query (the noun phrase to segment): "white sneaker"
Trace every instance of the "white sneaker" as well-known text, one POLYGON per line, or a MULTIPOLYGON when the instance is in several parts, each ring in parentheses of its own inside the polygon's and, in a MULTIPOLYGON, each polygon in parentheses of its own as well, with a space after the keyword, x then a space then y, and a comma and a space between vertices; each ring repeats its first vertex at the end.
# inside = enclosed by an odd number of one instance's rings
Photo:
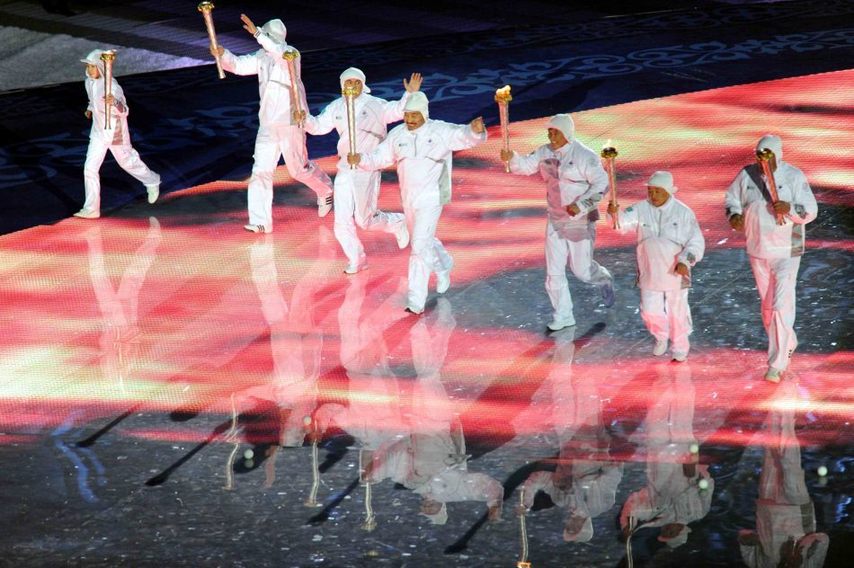
POLYGON ((661 356, 665 354, 667 350, 668 346, 668 339, 662 340, 656 340, 655 345, 653 351, 653 356, 661 356))
POLYGON ((423 307, 419 309, 411 306, 407 305, 405 309, 406 312, 411 313, 415 315, 419 315, 423 313, 424 309, 423 307))
POLYGON ((365 261, 355 264, 349 262, 344 271, 344 273, 351 275, 359 272, 367 268, 367 263, 365 261))
POLYGON ((672 357, 672 361, 677 362, 683 362, 687 361, 687 353, 673 353, 672 357))
POLYGON ((326 216, 333 208, 333 195, 329 194, 328 196, 319 198, 317 199, 318 211, 318 216, 322 218, 326 216))
POLYGON ((779 383, 781 380, 782 370, 773 367, 769 367, 764 377, 764 379, 770 382, 775 383, 779 383))
POLYGON ((100 213, 97 211, 90 211, 83 209, 73 214, 76 217, 87 219, 96 219, 100 217, 100 213))
POLYGON ((558 331, 562 329, 576 325, 574 318, 570 319, 560 320, 555 318, 547 325, 548 329, 552 331, 558 331))
POLYGON ((450 284, 450 270, 445 271, 437 272, 437 283, 436 290, 438 294, 443 294, 449 290, 450 284))
POLYGON ((147 191, 148 197, 148 204, 154 204, 157 200, 159 196, 159 190, 160 184, 145 185, 147 191))
POLYGON ((409 243, 410 237, 408 229, 405 221, 400 223, 400 227, 396 232, 395 230, 395 235, 399 249, 405 249, 409 243))
POLYGON ((268 231, 264 225, 260 224, 252 225, 254 224, 248 224, 244 225, 244 229, 251 232, 256 233, 267 233, 268 231))

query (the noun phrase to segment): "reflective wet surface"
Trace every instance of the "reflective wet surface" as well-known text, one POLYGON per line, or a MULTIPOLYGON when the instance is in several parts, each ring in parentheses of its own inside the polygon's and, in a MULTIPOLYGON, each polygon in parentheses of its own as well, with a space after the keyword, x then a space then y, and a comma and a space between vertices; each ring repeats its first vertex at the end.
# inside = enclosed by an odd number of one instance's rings
MULTIPOLYGON (((404 312, 408 253, 399 250, 390 234, 362 233, 370 268, 349 277, 329 219, 317 219, 313 196, 278 172, 274 235, 245 233, 245 182, 221 181, 172 192, 153 207, 138 202, 94 221, 70 219, 0 237, 3 333, 0 337, 0 564, 116 566, 513 566, 523 561, 535 566, 797 566, 848 566, 851 558, 852 432, 851 247, 851 163, 845 140, 850 139, 851 71, 658 99, 575 114, 579 138, 595 149, 609 138, 618 144, 621 202, 643 199, 648 173, 664 167, 674 172, 681 200, 694 208, 704 232, 708 254, 694 271, 692 349, 685 364, 656 357, 638 312, 633 239, 599 222, 595 255, 616 277, 617 302, 605 309, 598 290, 569 277, 578 325, 550 334, 543 257, 544 199, 541 179, 503 175, 496 128, 487 144, 457 156, 454 200, 443 213, 438 233, 456 262, 447 294, 432 293, 420 318, 404 312), (723 220, 723 190, 749 156, 772 111, 790 160, 807 173, 819 202, 819 218, 809 226, 797 293, 798 348, 780 385, 763 381, 767 345, 743 240, 723 220), (780 100, 793 109, 812 104, 840 110, 806 115, 779 108, 780 100)), ((545 141, 545 118, 513 124, 514 146, 523 151, 545 141)), ((395 179, 386 175, 380 207, 400 210, 395 179)), ((323 158, 319 164, 333 174, 335 158, 323 158)))

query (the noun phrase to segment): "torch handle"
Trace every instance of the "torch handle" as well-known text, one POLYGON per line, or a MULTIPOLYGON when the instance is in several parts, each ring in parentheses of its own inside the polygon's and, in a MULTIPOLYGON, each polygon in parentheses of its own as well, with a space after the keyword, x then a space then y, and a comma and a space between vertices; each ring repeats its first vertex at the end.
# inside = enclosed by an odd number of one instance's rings
MULTIPOLYGON (((771 171, 769 160, 763 158, 759 160, 762 171, 766 179, 766 184, 773 204, 779 201, 779 196, 773 171, 771 171)), ((778 225, 783 225, 785 222, 783 214, 779 213, 775 213, 776 220, 778 225)))
MULTIPOLYGON (((207 32, 210 42, 210 46, 216 51, 218 44, 213 19, 211 9, 206 9, 201 11, 204 19, 207 32)), ((215 61, 219 79, 224 79, 225 75, 220 57, 217 53, 215 56, 215 61)))
MULTIPOLYGON (((293 107, 300 116, 302 115, 302 110, 300 93, 297 84, 298 78, 297 76, 295 58, 285 58, 290 78, 292 100, 294 105, 293 107)), ((302 120, 301 118, 297 125, 302 126, 302 120)))
MULTIPOLYGON (((355 102, 353 94, 344 94, 347 116, 349 143, 349 148, 350 154, 356 154, 356 145, 355 102)), ((354 164, 350 164, 351 169, 355 168, 354 164)))
POLYGON ((606 164, 608 173, 610 189, 610 200, 617 209, 616 213, 612 216, 612 229, 620 229, 619 218, 619 205, 617 199, 616 181, 615 160, 612 156, 606 159, 606 164))
POLYGON ((105 129, 109 130, 111 127, 111 105, 108 99, 109 99, 112 94, 112 66, 113 60, 109 58, 102 59, 105 69, 104 78, 105 120, 105 129))
MULTIPOLYGON (((502 146, 505 151, 510 151, 509 120, 509 103, 501 101, 498 104, 499 115, 502 135, 502 146)), ((505 164, 505 172, 509 173, 510 171, 509 160, 505 164)))

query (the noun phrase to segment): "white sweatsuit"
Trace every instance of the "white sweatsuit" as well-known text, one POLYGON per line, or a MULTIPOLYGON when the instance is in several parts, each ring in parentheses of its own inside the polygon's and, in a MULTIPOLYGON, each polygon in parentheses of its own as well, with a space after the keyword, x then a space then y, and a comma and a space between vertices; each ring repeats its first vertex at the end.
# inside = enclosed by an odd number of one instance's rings
POLYGON ((692 322, 688 298, 688 289, 691 284, 673 270, 679 262, 691 268, 703 258, 705 245, 703 236, 693 211, 686 205, 671 195, 663 205, 656 207, 646 199, 619 212, 620 231, 625 232, 636 228, 637 240, 638 285, 641 291, 640 309, 645 326, 658 341, 670 339, 673 355, 687 355, 689 348, 688 337, 692 330, 692 322))
POLYGON ((452 152, 473 147, 486 140, 487 133, 476 134, 469 125, 457 125, 428 118, 424 124, 411 132, 404 123, 393 129, 385 140, 373 151, 362 156, 359 168, 365 170, 377 170, 396 164, 404 212, 411 237, 411 249, 408 274, 409 285, 407 305, 415 311, 423 311, 428 293, 428 283, 431 272, 449 272, 453 265, 452 259, 435 235, 443 205, 450 201, 451 185, 452 152))
POLYGON ((787 381, 776 392, 773 401, 762 431, 763 449, 764 456, 758 486, 758 498, 756 502, 756 531, 742 530, 739 535, 739 548, 745 564, 752 568, 774 568, 781 565, 781 552, 785 550, 787 541, 793 543, 803 562, 802 566, 818 568, 823 566, 829 543, 827 534, 816 532, 816 518, 814 505, 806 486, 799 441, 796 436, 795 426, 795 411, 791 401, 798 399, 797 385, 787 381), (752 533, 756 537, 750 545, 744 537, 752 533))
POLYGON ((554 310, 554 319, 558 322, 574 322, 573 305, 566 275, 567 260, 573 273, 582 282, 603 286, 611 282, 612 278, 609 272, 593 259, 595 235, 595 221, 599 219, 598 204, 608 187, 608 177, 597 154, 577 140, 573 140, 555 151, 547 143, 523 158, 515 153, 509 163, 511 174, 530 175, 539 172, 546 184, 547 216, 545 252, 547 273, 545 286, 554 310), (573 203, 581 210, 576 216, 570 216, 565 208, 573 203))
POLYGON ((779 200, 789 202, 791 210, 784 218, 784 224, 778 225, 770 203, 770 197, 765 198, 765 180, 758 165, 749 165, 741 170, 727 190, 725 200, 727 216, 743 215, 747 251, 761 300, 762 321, 769 339, 768 366, 784 371, 797 344, 797 338, 793 328, 795 317, 795 290, 797 275, 804 248, 804 226, 817 217, 817 203, 805 175, 797 168, 779 159, 774 174, 779 200))
POLYGON ((127 120, 129 109, 122 89, 114 77, 111 83, 111 93, 115 100, 110 108, 111 118, 110 129, 105 128, 105 113, 104 64, 99 61, 97 65, 101 74, 98 79, 93 79, 86 74, 85 87, 89 100, 87 109, 92 113, 92 124, 90 132, 90 139, 84 167, 85 202, 82 208, 83 212, 100 214, 100 182, 99 171, 107 152, 111 152, 120 167, 146 186, 159 185, 161 179, 159 175, 148 168, 132 145, 127 120))
POLYGON ((645 487, 630 494, 623 506, 620 515, 620 525, 624 528, 631 525, 632 521, 651 527, 656 527, 674 523, 685 525, 703 518, 709 513, 714 489, 714 481, 708 470, 708 466, 696 463, 697 456, 691 452, 691 446, 697 443, 693 429, 693 423, 696 395, 690 366, 685 365, 675 366, 666 363, 657 365, 656 371, 659 377, 650 390, 655 397, 646 417, 643 430, 646 434, 647 483, 645 487), (686 471, 684 464, 694 463, 694 472, 686 471), (706 489, 700 487, 700 480, 706 480, 706 489))
MULTIPOLYGON (((365 250, 356 232, 356 226, 366 230, 394 233, 399 230, 405 221, 404 214, 379 211, 377 207, 380 185, 380 171, 368 172, 351 168, 347 162, 350 140, 346 106, 343 96, 330 103, 317 117, 307 115, 305 127, 308 134, 321 135, 336 129, 339 135, 337 150, 340 158, 334 183, 334 207, 335 213, 334 232, 351 266, 359 266, 365 262, 365 250)), ((388 135, 387 124, 402 120, 408 92, 398 101, 387 101, 363 92, 354 101, 357 134, 356 149, 363 154, 372 151, 388 135)))
MULTIPOLYGON (((322 199, 332 194, 332 182, 327 174, 308 159, 303 128, 292 121, 291 80, 286 62, 282 58, 282 53, 295 49, 284 42, 279 44, 259 28, 256 39, 263 49, 251 54, 236 56, 226 49, 221 58, 223 69, 238 75, 258 75, 260 100, 259 117, 259 128, 256 138, 252 174, 248 187, 248 201, 249 223, 253 225, 263 225, 267 232, 272 231, 273 175, 281 155, 292 178, 308 186, 322 199)), ((307 109, 304 86, 300 76, 296 81, 302 109, 307 109)), ((299 76, 301 57, 297 57, 294 63, 299 76)))

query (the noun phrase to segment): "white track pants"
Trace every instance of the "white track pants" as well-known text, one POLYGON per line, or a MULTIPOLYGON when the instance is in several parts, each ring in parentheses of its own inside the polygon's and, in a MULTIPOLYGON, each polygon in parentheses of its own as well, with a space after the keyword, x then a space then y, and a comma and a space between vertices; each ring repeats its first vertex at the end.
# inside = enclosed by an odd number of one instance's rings
POLYGON ((671 350, 674 355, 687 355, 690 346, 688 338, 692 330, 692 321, 688 299, 688 288, 666 291, 657 291, 641 289, 640 298, 640 308, 643 321, 650 333, 659 341, 669 340, 671 344, 671 350))
POLYGON ((574 319, 573 312, 573 304, 566 275, 567 263, 574 275, 583 282, 600 286, 611 280, 611 274, 593 259, 594 239, 585 239, 578 241, 572 241, 563 238, 556 232, 551 223, 547 223, 545 251, 546 261, 546 278, 545 287, 553 307, 555 320, 564 321, 574 319))
POLYGON ((85 202, 82 210, 100 213, 100 183, 99 170, 108 151, 112 153, 120 167, 143 184, 148 185, 159 184, 161 180, 160 176, 151 170, 141 159, 137 151, 129 144, 120 144, 112 145, 96 138, 90 138, 84 169, 85 202))
POLYGON ((777 259, 765 259, 750 257, 750 262, 761 300, 761 309, 763 324, 769 339, 768 356, 768 366, 781 370, 787 369, 790 357, 797 345, 797 338, 793 328, 795 317, 796 297, 795 288, 801 257, 777 259))
POLYGON ((334 181, 334 234, 350 264, 355 265, 363 263, 365 259, 365 251, 356 231, 357 226, 363 230, 393 233, 406 221, 404 215, 399 213, 387 213, 376 209, 380 186, 380 171, 371 172, 358 170, 339 170, 334 181))
POLYGON ((443 208, 439 201, 438 195, 427 194, 419 196, 411 206, 405 208, 406 221, 411 235, 411 251, 409 260, 407 305, 419 311, 423 310, 428 296, 428 284, 431 273, 436 272, 450 271, 453 265, 452 259, 440 241, 435 236, 439 219, 443 208))
POLYGON ((288 172, 293 179, 304 184, 314 191, 320 199, 332 194, 332 182, 328 175, 308 159, 305 141, 305 130, 296 126, 284 125, 260 126, 256 139, 254 153, 254 163, 248 189, 248 201, 249 223, 253 225, 264 225, 268 232, 272 230, 273 176, 280 157, 284 158, 288 172))

